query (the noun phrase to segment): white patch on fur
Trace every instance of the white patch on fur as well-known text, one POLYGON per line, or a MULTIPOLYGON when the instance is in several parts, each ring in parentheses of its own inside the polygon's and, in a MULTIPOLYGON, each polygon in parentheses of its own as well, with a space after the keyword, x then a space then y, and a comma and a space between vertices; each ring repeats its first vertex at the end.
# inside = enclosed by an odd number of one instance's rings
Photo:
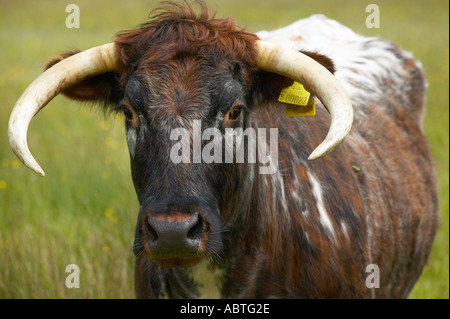
POLYGON ((134 157, 135 153, 136 143, 137 137, 137 133, 135 128, 131 127, 126 131, 126 139, 128 147, 130 154, 131 157, 134 157))
POLYGON ((342 222, 340 223, 342 231, 346 238, 349 239, 349 237, 346 224, 344 221, 340 221, 342 222))
POLYGON ((312 245, 308 232, 303 233, 305 234, 305 237, 309 244, 312 245))
POLYGON ((215 120, 212 126, 212 127, 216 127, 219 128, 222 124, 224 119, 224 115, 225 116, 223 112, 219 111, 218 112, 216 116, 215 120))
MULTIPOLYGON (((280 172, 278 170, 277 177, 278 182, 281 192, 281 205, 282 203, 283 210, 287 210, 286 195, 285 196, 284 180, 280 172)), ((271 162, 272 164, 272 161, 271 162)))
POLYGON ((291 191, 291 196, 294 202, 297 207, 299 212, 301 212, 304 217, 307 218, 309 217, 309 213, 307 209, 301 209, 305 207, 306 206, 302 204, 302 200, 301 199, 296 192, 297 191, 291 191))
POLYGON ((334 229, 332 223, 326 210, 324 205, 323 200, 322 192, 320 184, 313 174, 308 172, 308 174, 310 181, 312 189, 312 192, 317 204, 317 208, 320 216, 320 222, 324 228, 328 230, 333 236, 334 238, 334 229))

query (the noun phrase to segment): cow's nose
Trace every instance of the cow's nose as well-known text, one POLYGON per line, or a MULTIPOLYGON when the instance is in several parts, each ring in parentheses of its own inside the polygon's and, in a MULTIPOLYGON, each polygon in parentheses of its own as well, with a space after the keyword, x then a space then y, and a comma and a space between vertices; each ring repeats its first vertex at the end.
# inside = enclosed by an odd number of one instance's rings
POLYGON ((150 251, 153 258, 191 257, 197 255, 202 238, 202 234, 204 229, 204 223, 202 218, 197 212, 192 215, 179 217, 175 219, 164 218, 163 220, 148 216, 147 220, 148 222, 149 244, 150 251))

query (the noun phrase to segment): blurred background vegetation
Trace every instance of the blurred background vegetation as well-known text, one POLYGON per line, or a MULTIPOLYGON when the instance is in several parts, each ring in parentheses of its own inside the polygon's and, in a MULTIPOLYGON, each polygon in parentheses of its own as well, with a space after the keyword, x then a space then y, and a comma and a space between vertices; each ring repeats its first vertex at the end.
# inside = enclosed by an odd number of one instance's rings
MULTIPOLYGON (((31 123, 28 137, 30 149, 48 175, 42 178, 33 173, 17 160, 10 149, 7 139, 7 123, 11 109, 23 91, 41 72, 45 63, 60 52, 77 48, 82 50, 111 41, 116 31, 132 28, 146 20, 148 13, 159 4, 155 0, 137 1, 110 0, 106 1, 74 0, 66 1, 18 1, 0 0, 0 172, 0 298, 134 298, 132 247, 138 204, 131 180, 123 125, 120 119, 106 118, 99 112, 58 97, 31 123), (67 289, 65 267, 72 262, 80 266, 81 289, 67 289), (72 2, 80 7, 81 24, 79 29, 68 29, 65 25, 67 14, 64 9, 72 2)), ((449 21, 448 0, 358 1, 325 0, 315 1, 287 0, 207 0, 210 10, 218 10, 218 16, 235 16, 238 24, 254 32, 264 29, 271 30, 316 13, 322 13, 366 36, 378 36, 396 43, 412 53, 423 63, 429 85, 424 130, 430 142, 436 162, 439 184, 441 223, 429 262, 409 298, 449 298, 449 193, 449 93, 448 89, 449 61, 449 21), (365 27, 366 5, 374 2, 380 7, 381 24, 379 29, 369 29, 365 27)))

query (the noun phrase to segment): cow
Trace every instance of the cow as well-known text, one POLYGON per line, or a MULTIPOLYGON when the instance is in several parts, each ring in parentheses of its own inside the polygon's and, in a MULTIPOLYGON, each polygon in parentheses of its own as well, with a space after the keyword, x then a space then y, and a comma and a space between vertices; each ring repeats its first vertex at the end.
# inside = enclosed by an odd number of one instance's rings
POLYGON ((379 39, 360 36, 337 22, 320 15, 302 19, 284 28, 253 34, 237 26, 233 18, 216 18, 201 1, 199 11, 187 3, 168 2, 154 12, 146 22, 135 29, 119 32, 113 42, 81 52, 68 52, 49 62, 46 71, 33 82, 18 100, 11 114, 9 125, 10 144, 22 163, 44 177, 44 173, 27 147, 27 130, 32 117, 59 93, 76 100, 102 105, 106 111, 123 113, 133 182, 140 205, 135 232, 135 292, 137 298, 196 298, 213 289, 222 298, 406 298, 426 265, 438 224, 438 203, 433 159, 422 129, 426 81, 420 63, 395 44, 379 39), (316 106, 315 116, 285 116, 290 105, 279 101, 283 91, 292 86, 299 82, 310 95, 306 97, 308 107, 316 106), (221 161, 226 156, 214 147, 214 162, 199 158, 191 144, 204 150, 211 141, 237 158, 239 144, 244 161, 221 161), (275 152, 268 153, 272 139, 258 138, 257 150, 251 146, 251 131, 276 129, 275 152), (208 129, 218 133, 196 142, 194 137, 208 129), (189 149, 181 156, 180 143, 189 149), (273 168, 261 173, 260 167, 273 168))

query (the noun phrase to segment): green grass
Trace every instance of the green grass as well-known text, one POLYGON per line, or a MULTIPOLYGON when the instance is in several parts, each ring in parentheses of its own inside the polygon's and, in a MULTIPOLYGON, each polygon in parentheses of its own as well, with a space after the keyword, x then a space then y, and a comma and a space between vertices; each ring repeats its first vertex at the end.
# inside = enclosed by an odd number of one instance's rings
MULTIPOLYGON (((77 0, 81 13, 81 29, 69 29, 65 27, 66 5, 74 1, 0 1, 0 95, 2 103, 0 107, 0 298, 133 298, 133 260, 132 247, 138 204, 131 180, 123 126, 116 118, 105 119, 100 113, 58 97, 33 121, 29 129, 29 144, 31 150, 48 175, 44 178, 37 176, 17 161, 9 147, 6 131, 9 114, 15 102, 26 87, 42 70, 45 63, 59 52, 76 48, 83 49, 109 42, 117 31, 134 27, 145 20, 150 10, 156 7, 157 1, 97 1, 77 0), (65 285, 65 267, 73 262, 80 267, 81 289, 67 289, 65 285)), ((423 64, 428 79, 427 110, 424 127, 435 158, 439 184, 441 223, 429 262, 410 296, 412 298, 449 298, 449 148, 448 77, 449 71, 448 18, 448 2, 439 0, 407 1, 376 1, 381 10, 381 29, 369 29, 365 27, 365 3, 361 1, 230 0, 226 1, 206 1, 212 10, 218 9, 218 16, 235 16, 239 24, 254 32, 263 29, 271 30, 315 13, 321 13, 337 20, 364 35, 381 37, 393 41, 414 54, 423 64)))

